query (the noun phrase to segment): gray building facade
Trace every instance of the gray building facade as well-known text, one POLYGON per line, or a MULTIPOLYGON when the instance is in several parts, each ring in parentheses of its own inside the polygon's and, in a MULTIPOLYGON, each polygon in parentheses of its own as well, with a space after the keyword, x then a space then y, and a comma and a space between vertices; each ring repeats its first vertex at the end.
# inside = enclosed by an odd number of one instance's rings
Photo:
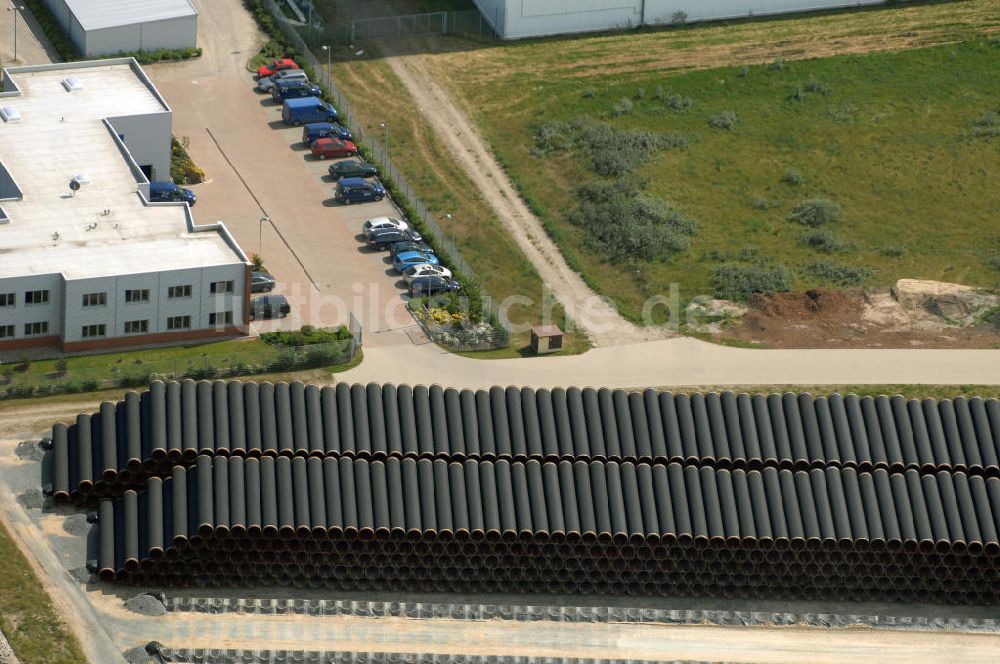
POLYGON ((43 0, 82 56, 91 57, 138 51, 154 51, 160 49, 195 48, 197 41, 197 12, 189 0, 43 0))

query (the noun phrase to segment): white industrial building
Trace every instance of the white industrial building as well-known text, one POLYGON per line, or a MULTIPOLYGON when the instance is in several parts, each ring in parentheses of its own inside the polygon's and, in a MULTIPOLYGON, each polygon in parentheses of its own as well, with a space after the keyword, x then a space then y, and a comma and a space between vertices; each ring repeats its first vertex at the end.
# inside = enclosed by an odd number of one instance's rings
POLYGON ((149 203, 149 181, 170 180, 171 110, 133 58, 21 67, 3 70, 0 117, 0 351, 39 346, 55 346, 66 352, 154 343, 197 340, 245 333, 248 320, 251 265, 222 222, 197 227, 187 202, 149 203))
POLYGON ((82 56, 91 57, 139 51, 154 51, 160 49, 195 48, 197 39, 197 12, 189 0, 43 0, 82 56))
POLYGON ((517 39, 562 34, 634 28, 641 26, 667 25, 672 23, 744 18, 758 16, 875 4, 882 4, 883 0, 474 0, 483 16, 503 39, 517 39))

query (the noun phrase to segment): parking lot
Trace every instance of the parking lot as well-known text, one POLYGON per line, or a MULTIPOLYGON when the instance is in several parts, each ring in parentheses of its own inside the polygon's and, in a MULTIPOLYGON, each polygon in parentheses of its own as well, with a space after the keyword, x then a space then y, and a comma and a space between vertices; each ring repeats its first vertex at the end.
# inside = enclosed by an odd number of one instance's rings
POLYGON ((281 106, 253 88, 255 83, 245 64, 262 43, 255 26, 237 2, 214 3, 195 1, 200 14, 203 57, 195 61, 149 66, 148 72, 174 112, 174 135, 190 140, 188 149, 195 162, 207 172, 208 181, 192 188, 199 198, 194 212, 198 222, 224 221, 248 254, 259 253, 279 284, 274 292, 286 295, 293 311, 286 319, 256 322, 254 330, 291 329, 304 325, 333 326, 346 323, 351 311, 364 326, 366 346, 411 343, 407 333, 419 333, 402 296, 404 290, 385 253, 368 251, 358 237, 365 219, 380 216, 399 216, 389 200, 344 206, 334 201, 333 181, 326 172, 332 160, 316 160, 301 143, 302 128, 286 126, 281 119, 281 106))

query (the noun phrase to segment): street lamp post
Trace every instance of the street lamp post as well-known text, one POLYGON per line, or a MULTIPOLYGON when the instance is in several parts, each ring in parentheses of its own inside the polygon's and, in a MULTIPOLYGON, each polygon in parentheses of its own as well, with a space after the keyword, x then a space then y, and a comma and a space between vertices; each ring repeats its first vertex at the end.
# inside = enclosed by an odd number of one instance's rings
POLYGON ((13 50, 14 52, 13 57, 15 64, 17 60, 17 34, 18 14, 25 9, 25 5, 18 5, 11 1, 11 6, 9 10, 14 10, 13 23, 13 50))
POLYGON ((387 122, 382 122, 379 126, 384 129, 384 150, 385 164, 388 168, 389 148, 389 126, 387 122))
POLYGON ((260 218, 259 223, 259 233, 258 250, 257 255, 260 256, 262 255, 262 232, 263 226, 265 222, 270 222, 270 218, 265 216, 260 218))
POLYGON ((451 237, 452 247, 453 251, 456 247, 455 240, 455 224, 454 215, 450 213, 446 213, 446 217, 450 222, 451 237))
POLYGON ((331 67, 332 47, 328 45, 324 45, 321 47, 327 54, 327 68, 326 70, 327 86, 330 87, 332 82, 331 67))

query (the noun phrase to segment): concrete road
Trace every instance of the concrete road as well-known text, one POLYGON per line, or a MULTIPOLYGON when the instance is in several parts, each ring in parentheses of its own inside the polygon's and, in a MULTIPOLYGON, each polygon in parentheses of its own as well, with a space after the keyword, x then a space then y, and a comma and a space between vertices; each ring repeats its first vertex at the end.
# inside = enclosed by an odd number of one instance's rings
POLYGON ((14 11, 10 3, 6 2, 0 8, 0 65, 7 67, 50 63, 59 61, 58 53, 44 34, 30 10, 14 11), (14 54, 15 24, 16 21, 17 56, 15 61, 14 54))
POLYGON ((248 254, 259 252, 280 284, 276 292, 287 296, 294 310, 286 320, 255 323, 257 330, 297 328, 303 324, 330 326, 346 323, 350 311, 365 325, 366 346, 411 343, 403 330, 415 325, 402 300, 402 288, 395 275, 388 273, 385 254, 366 252, 356 237, 364 220, 375 216, 398 216, 388 199, 382 202, 343 206, 332 202, 333 186, 326 174, 329 161, 314 161, 300 143, 301 129, 283 125, 279 107, 254 89, 254 82, 246 64, 265 40, 238 0, 194 0, 199 13, 199 39, 205 55, 191 62, 153 65, 146 69, 173 109, 175 136, 188 138, 191 157, 209 175, 207 183, 193 187, 199 199, 193 213, 200 222, 224 221, 248 254))
POLYGON ((1000 385, 1000 350, 873 349, 869 350, 836 349, 770 350, 732 348, 683 337, 665 340, 593 349, 582 355, 546 358, 495 360, 475 360, 449 353, 431 344, 407 349, 379 348, 366 352, 365 361, 354 369, 336 376, 336 380, 355 382, 436 383, 446 386, 479 388, 495 385, 526 385, 534 387, 577 386, 600 386, 617 387, 727 385, 973 384, 1000 385))

